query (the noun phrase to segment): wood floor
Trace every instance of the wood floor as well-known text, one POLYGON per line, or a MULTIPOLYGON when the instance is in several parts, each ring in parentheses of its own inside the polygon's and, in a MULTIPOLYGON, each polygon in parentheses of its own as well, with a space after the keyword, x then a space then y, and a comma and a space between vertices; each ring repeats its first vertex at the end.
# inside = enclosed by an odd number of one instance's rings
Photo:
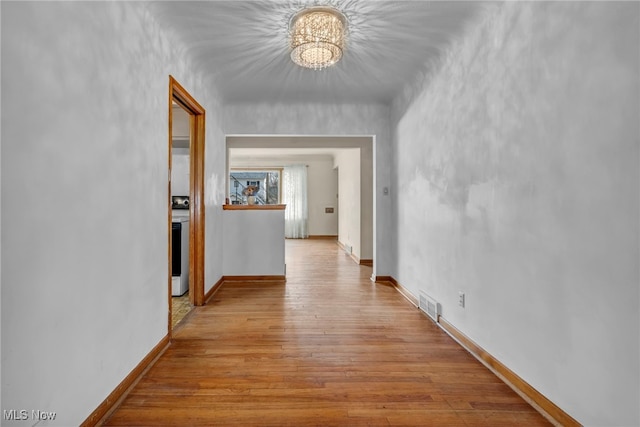
POLYGON ((391 287, 370 282, 371 268, 356 265, 333 241, 311 240, 288 240, 286 248, 287 283, 255 283, 225 284, 206 306, 198 308, 176 329, 173 344, 142 379, 105 424, 111 426, 154 426, 158 425, 207 426, 221 425, 306 426, 414 425, 419 426, 546 426, 550 424, 531 407, 391 287))

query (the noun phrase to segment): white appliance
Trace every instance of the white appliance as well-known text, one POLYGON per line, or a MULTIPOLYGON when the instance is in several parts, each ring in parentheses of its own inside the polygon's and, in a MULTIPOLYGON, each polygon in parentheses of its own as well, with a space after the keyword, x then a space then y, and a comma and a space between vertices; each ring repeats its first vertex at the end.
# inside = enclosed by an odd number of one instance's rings
POLYGON ((172 296, 180 296, 186 293, 189 288, 189 220, 188 216, 181 216, 172 215, 172 296))

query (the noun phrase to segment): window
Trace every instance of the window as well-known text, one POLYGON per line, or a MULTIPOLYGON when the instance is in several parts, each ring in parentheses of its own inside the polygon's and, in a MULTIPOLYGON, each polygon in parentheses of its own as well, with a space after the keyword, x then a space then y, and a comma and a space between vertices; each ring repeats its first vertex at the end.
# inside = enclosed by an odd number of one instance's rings
POLYGON ((253 194, 256 199, 255 204, 280 204, 280 197, 281 169, 248 169, 232 169, 230 173, 230 178, 229 199, 231 204, 247 204, 246 199, 249 189, 254 189, 253 194))

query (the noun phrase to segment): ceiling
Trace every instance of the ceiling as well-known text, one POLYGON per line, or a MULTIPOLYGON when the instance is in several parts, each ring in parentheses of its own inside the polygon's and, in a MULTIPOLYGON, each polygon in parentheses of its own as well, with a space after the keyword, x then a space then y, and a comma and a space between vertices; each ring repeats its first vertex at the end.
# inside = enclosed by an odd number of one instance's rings
POLYGON ((463 31, 466 23, 480 12, 485 3, 474 1, 417 1, 339 0, 316 1, 310 0, 276 0, 238 1, 160 1, 152 4, 152 12, 163 26, 173 31, 173 35, 183 43, 198 68, 208 71, 225 103, 248 102, 342 102, 357 103, 370 102, 389 103, 405 84, 428 70, 455 37, 463 31), (295 65, 289 58, 288 23, 291 16, 304 7, 313 5, 331 5, 344 12, 349 22, 349 32, 344 57, 336 66, 320 71, 305 69, 295 65))

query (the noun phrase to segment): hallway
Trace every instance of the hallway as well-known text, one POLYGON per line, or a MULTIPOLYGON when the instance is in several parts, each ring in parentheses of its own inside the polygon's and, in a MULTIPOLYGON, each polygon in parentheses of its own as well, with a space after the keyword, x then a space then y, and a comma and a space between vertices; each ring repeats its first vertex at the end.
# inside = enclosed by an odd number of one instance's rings
POLYGON ((198 308, 175 331, 173 344, 141 380, 105 424, 110 426, 193 425, 243 425, 293 426, 314 425, 527 426, 549 425, 545 419, 391 287, 370 282, 371 267, 358 266, 331 240, 286 240, 287 283, 250 282, 224 285, 204 307, 198 308))

